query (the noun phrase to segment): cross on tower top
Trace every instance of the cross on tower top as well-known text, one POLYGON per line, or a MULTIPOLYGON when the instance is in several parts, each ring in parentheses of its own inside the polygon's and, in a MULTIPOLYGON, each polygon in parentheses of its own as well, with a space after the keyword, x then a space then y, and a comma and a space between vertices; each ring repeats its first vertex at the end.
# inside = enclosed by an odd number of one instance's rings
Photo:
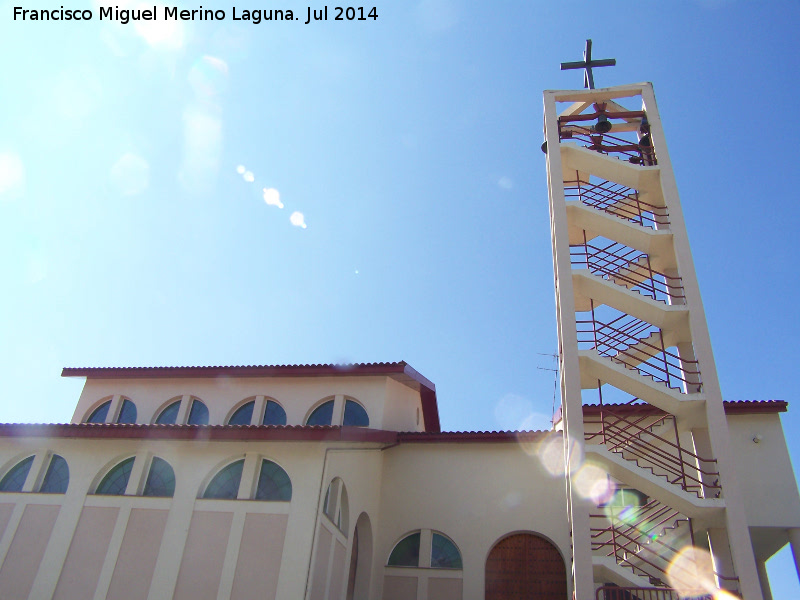
POLYGON ((595 89, 594 80, 592 71, 592 67, 616 66, 616 59, 608 59, 592 60, 591 54, 592 48, 592 40, 587 38, 585 49, 583 54, 584 60, 577 62, 561 62, 561 70, 580 69, 584 69, 584 87, 590 89, 595 89))

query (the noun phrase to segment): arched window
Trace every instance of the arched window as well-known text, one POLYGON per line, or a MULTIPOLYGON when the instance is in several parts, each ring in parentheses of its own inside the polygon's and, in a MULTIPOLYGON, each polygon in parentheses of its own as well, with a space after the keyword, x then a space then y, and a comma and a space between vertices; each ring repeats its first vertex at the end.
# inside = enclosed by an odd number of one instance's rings
POLYGON ((388 566, 419 567, 420 543, 421 536, 420 531, 409 535, 398 542, 391 553, 388 562, 388 566))
POLYGON ((203 498, 225 499, 237 499, 244 461, 244 458, 237 461, 228 465, 218 472, 208 485, 203 495, 203 498))
POLYGON ((0 492, 20 492, 23 488, 35 456, 29 456, 16 464, 0 481, 0 492))
POLYGON ((323 512, 329 520, 335 524, 338 529, 347 535, 349 520, 349 503, 346 488, 341 478, 337 477, 331 481, 328 487, 323 505, 323 512))
POLYGON ((180 408, 181 400, 179 399, 170 404, 163 410, 161 412, 156 420, 156 424, 176 424, 178 414, 180 408))
POLYGON ((135 457, 131 457, 121 462, 111 469, 107 475, 105 476, 96 489, 95 494, 102 495, 124 495, 129 480, 135 457))
POLYGON ((271 461, 267 460, 262 461, 255 498, 256 500, 277 501, 290 501, 292 494, 292 485, 288 475, 283 468, 271 461))
POLYGON ((306 424, 309 425, 331 425, 334 405, 334 400, 330 400, 323 403, 316 408, 307 419, 306 424))
POLYGON ((266 407, 262 423, 264 425, 285 425, 287 421, 286 413, 282 406, 276 402, 271 400, 267 400, 266 407))
POLYGON ((345 409, 344 414, 343 425, 348 426, 369 427, 369 418, 365 409, 357 402, 347 399, 345 405, 345 409))
POLYGON ((66 493, 69 481, 69 469, 66 460, 59 455, 54 454, 51 459, 46 473, 39 491, 41 493, 66 493))
POLYGON ((132 424, 136 422, 137 414, 137 410, 135 404, 131 400, 124 398, 122 402, 121 410, 117 419, 117 423, 124 424, 132 424))
POLYGON ((95 409, 86 420, 87 423, 105 423, 111 403, 111 400, 108 400, 95 409))
POLYGON ((174 496, 175 484, 175 476, 174 471, 170 465, 164 460, 154 456, 151 465, 143 493, 144 496, 170 497, 174 496))
POLYGON ((228 425, 251 425, 252 417, 255 402, 251 400, 238 408, 229 419, 228 425))
POLYGON ((207 407, 200 399, 193 398, 188 420, 188 424, 193 425, 207 425, 209 421, 209 412, 207 407))
POLYGON ((462 569, 462 561, 460 552, 453 542, 445 536, 439 533, 433 532, 432 537, 431 560, 431 568, 462 569))
POLYGON ((387 566, 404 567, 416 567, 440 569, 463 569, 462 560, 460 552, 455 544, 446 536, 440 533, 426 529, 409 534, 400 540, 393 549, 388 559, 387 566), (422 532, 426 533, 425 538, 430 540, 430 564, 420 564, 420 548, 423 537, 422 532))

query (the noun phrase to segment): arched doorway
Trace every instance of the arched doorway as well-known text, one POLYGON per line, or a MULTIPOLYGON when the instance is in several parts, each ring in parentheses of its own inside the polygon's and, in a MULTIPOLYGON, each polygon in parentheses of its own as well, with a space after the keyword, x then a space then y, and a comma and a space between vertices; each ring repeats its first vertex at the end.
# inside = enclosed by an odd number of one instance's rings
POLYGON ((485 583, 485 600, 567 600, 567 572, 562 556, 556 547, 547 539, 531 533, 517 533, 502 539, 491 550, 486 562, 485 583))
POLYGON ((366 513, 362 513, 357 520, 352 542, 346 600, 362 600, 368 598, 371 571, 372 553, 372 532, 370 519, 366 513))

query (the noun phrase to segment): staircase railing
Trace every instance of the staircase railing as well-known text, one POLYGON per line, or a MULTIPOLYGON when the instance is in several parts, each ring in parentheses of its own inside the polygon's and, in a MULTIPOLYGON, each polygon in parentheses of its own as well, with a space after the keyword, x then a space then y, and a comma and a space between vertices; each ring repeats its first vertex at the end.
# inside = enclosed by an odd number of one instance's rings
POLYGON ((578 199, 587 206, 607 213, 639 225, 653 229, 662 228, 670 223, 666 207, 660 207, 641 200, 637 190, 614 182, 603 180, 597 184, 582 180, 576 171, 576 179, 564 182, 565 195, 567 199, 578 199))
POLYGON ((683 600, 681 598, 695 600, 713 600, 713 595, 700 590, 695 593, 681 596, 678 591, 670 588, 658 588, 602 586, 596 590, 596 600, 683 600))
POLYGON ((586 268, 593 274, 658 301, 681 304, 686 300, 680 276, 669 276, 652 268, 649 255, 613 241, 606 245, 598 246, 584 241, 584 243, 570 245, 571 264, 575 268, 586 268))
POLYGON ((631 420, 601 404, 599 419, 591 415, 585 415, 585 440, 590 443, 602 443, 609 451, 619 454, 626 460, 633 462, 638 466, 649 470, 656 476, 664 478, 671 484, 678 485, 682 490, 696 494, 698 498, 706 497, 710 492, 716 497, 720 497, 721 491, 716 459, 703 458, 681 446, 675 416, 666 413, 651 423, 652 415, 639 416, 631 420), (655 433, 656 426, 670 425, 675 437, 674 441, 655 433), (599 425, 599 431, 595 431, 593 425, 599 425))
POLYGON ((590 320, 576 320, 579 349, 595 349, 598 354, 667 386, 685 393, 702 391, 702 386, 698 361, 683 359, 676 354, 666 350, 661 330, 653 325, 624 313, 618 317, 607 323, 596 320, 592 306, 590 320))

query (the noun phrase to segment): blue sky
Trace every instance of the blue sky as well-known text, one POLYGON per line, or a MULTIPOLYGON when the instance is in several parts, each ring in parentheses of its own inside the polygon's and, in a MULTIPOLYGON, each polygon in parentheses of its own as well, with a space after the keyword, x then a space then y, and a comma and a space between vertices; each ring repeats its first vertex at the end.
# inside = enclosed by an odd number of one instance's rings
MULTIPOLYGON (((226 10, 227 20, 145 28, 98 20, 96 6, 77 1, 66 8, 94 8, 92 22, 14 22, 12 2, 0 2, 0 224, 4 287, 0 300, 0 368, 5 384, 0 421, 68 421, 82 381, 60 379, 61 366, 131 366, 406 361, 437 384, 442 426, 448 430, 514 428, 531 413, 533 427, 547 426, 552 408, 556 333, 542 132, 542 90, 582 87, 580 72, 559 72, 558 62, 580 60, 585 38, 593 38, 595 58, 616 57, 619 66, 595 71, 597 86, 653 81, 679 185, 725 399, 795 399, 798 327, 794 268, 798 154, 793 112, 798 90, 800 3, 722 0, 657 2, 488 2, 440 0, 376 3, 377 20, 303 24, 308 4, 286 2, 301 22, 232 22, 231 9, 271 7, 211 1, 202 6, 226 10), (265 203, 263 189, 276 189, 283 208, 265 203), (300 212, 305 229, 289 221, 300 212)), ((785 550, 769 564, 776 598, 800 595, 789 552, 785 550)), ((792 407, 783 419, 795 463, 800 455, 800 421, 792 407)), ((61 7, 43 0, 35 8, 61 7)))

